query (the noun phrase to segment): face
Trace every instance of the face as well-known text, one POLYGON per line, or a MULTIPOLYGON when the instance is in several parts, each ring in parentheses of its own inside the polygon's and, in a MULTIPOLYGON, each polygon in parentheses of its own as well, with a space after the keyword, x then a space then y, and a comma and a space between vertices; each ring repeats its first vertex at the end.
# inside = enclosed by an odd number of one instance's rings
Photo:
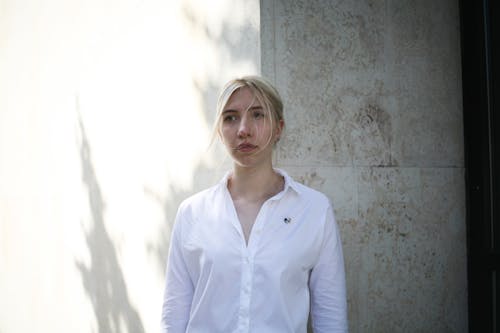
POLYGON ((271 126, 270 112, 265 110, 254 94, 249 88, 244 87, 237 90, 232 94, 222 112, 221 137, 224 144, 228 150, 235 163, 240 166, 250 167, 265 163, 272 163, 272 152, 273 146, 280 134, 283 126, 282 122, 275 124, 274 129, 271 126))

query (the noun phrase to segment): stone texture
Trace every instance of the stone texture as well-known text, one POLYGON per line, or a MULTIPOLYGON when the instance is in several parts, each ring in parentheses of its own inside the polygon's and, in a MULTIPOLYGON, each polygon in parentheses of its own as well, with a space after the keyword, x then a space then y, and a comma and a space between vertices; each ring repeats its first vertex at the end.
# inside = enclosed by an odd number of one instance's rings
POLYGON ((263 22, 275 12, 273 18, 268 20, 270 27, 263 27, 263 36, 268 32, 270 40, 263 39, 263 71, 274 79, 286 101, 288 130, 284 147, 293 146, 294 150, 280 149, 280 156, 284 163, 296 164, 299 159, 303 164, 344 165, 353 163, 357 165, 444 166, 463 166, 462 144, 458 8, 447 1, 437 5, 432 2, 360 1, 355 3, 330 1, 276 1, 263 4, 263 22), (277 70, 272 64, 276 65, 284 70, 277 70), (318 136, 321 140, 313 141, 318 136))
MULTIPOLYGON (((354 244, 359 245, 359 254, 362 264, 358 273, 358 284, 368 286, 368 293, 358 295, 363 301, 360 305, 360 314, 370 314, 361 320, 362 325, 357 328, 362 331, 447 331, 455 324, 454 331, 465 328, 456 325, 458 318, 451 322, 444 320, 450 308, 456 307, 445 300, 450 291, 462 293, 460 300, 465 301, 463 289, 465 281, 462 269, 460 282, 453 276, 448 275, 450 271, 458 273, 464 265, 465 253, 465 224, 457 225, 464 213, 463 186, 463 169, 381 168, 361 168, 358 172, 359 223, 350 235, 354 244), (455 200, 449 200, 449 192, 455 193, 455 200)), ((462 307, 462 315, 466 314, 462 307)))
POLYGON ((276 83, 285 102, 286 131, 278 151, 278 164, 300 181, 327 194, 331 198, 342 234, 346 264, 350 332, 467 332, 465 196, 464 184, 458 4, 453 1, 301 1, 261 1, 262 73, 276 83))

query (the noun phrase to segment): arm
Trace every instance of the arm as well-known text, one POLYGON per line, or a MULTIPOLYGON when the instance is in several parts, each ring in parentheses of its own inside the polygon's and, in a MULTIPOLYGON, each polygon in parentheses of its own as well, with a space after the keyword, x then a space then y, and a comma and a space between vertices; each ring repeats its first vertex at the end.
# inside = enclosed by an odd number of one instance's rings
POLYGON ((320 254, 317 262, 311 273, 309 284, 311 295, 311 309, 312 325, 315 333, 347 332, 347 313, 345 279, 344 264, 342 250, 342 246, 339 233, 331 207, 329 207, 326 213, 326 219, 324 229, 324 236, 320 254))
POLYGON ((161 328, 162 333, 184 333, 189 319, 190 310, 194 287, 191 281, 186 264, 183 258, 182 251, 182 241, 181 236, 182 222, 181 224, 182 216, 181 210, 179 210, 176 219, 172 233, 170 244, 166 274, 166 283, 162 309, 161 328))

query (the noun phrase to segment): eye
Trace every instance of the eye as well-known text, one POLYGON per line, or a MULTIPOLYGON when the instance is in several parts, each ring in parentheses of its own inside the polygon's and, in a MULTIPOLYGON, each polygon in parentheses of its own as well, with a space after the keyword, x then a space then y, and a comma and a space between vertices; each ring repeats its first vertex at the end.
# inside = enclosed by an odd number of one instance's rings
POLYGON ((237 120, 237 116, 235 115, 227 115, 223 117, 223 122, 233 122, 237 120))
POLYGON ((261 111, 254 111, 253 115, 255 119, 260 119, 265 117, 265 114, 261 111))

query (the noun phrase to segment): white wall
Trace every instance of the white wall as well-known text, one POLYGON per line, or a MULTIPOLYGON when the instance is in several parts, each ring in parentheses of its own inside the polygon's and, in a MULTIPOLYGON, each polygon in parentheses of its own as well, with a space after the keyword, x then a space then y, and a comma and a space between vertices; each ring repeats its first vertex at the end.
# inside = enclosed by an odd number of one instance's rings
POLYGON ((218 178, 225 167, 220 146, 208 149, 217 91, 226 80, 236 75, 260 73, 259 4, 254 0, 186 1, 62 1, 3 0, 0 4, 0 296, 0 332, 158 332, 166 255, 171 224, 179 201, 218 178))

